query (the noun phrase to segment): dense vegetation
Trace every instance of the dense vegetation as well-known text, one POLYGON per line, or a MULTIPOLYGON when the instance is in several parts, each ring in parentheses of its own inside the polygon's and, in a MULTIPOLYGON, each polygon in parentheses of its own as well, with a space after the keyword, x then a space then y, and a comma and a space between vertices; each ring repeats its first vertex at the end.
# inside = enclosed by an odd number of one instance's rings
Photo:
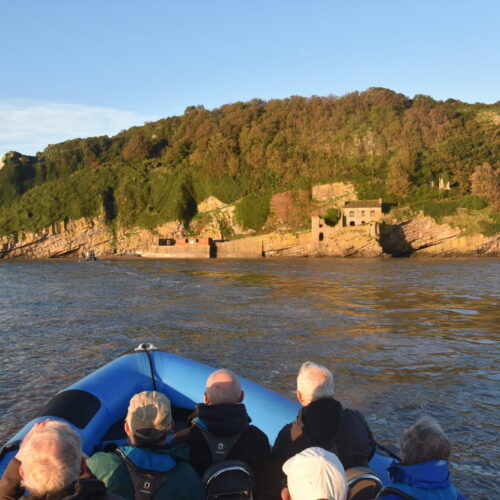
POLYGON ((188 222, 196 213, 196 203, 212 195, 227 203, 238 200, 237 217, 244 227, 257 229, 263 225, 269 212, 269 195, 288 190, 306 189, 312 185, 337 181, 351 181, 363 199, 383 197, 386 202, 396 205, 424 204, 428 213, 452 212, 460 207, 498 211, 500 202, 499 171, 500 146, 498 120, 500 105, 467 104, 456 100, 440 101, 420 95, 411 99, 386 89, 375 88, 361 93, 356 92, 340 97, 293 97, 282 100, 238 102, 209 111, 200 106, 190 106, 182 116, 168 118, 124 131, 115 136, 73 140, 50 146, 33 157, 13 152, 6 154, 0 174, 0 234, 14 234, 23 230, 36 231, 57 221, 104 214, 110 225, 154 227, 165 221, 177 219, 188 222), (450 183, 451 191, 437 189, 439 179, 450 183))

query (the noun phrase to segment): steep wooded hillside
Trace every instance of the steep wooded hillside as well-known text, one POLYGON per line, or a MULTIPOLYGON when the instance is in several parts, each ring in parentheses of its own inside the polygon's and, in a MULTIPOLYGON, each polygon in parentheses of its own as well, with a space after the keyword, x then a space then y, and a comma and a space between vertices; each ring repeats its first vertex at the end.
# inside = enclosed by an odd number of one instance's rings
POLYGON ((307 189, 313 185, 330 182, 347 181, 355 184, 359 199, 382 198, 389 204, 414 204, 433 216, 446 216, 460 208, 498 212, 500 200, 499 175, 500 142, 499 131, 500 105, 467 104, 456 100, 436 101, 427 96, 408 97, 386 89, 375 88, 338 97, 293 97, 281 100, 238 102, 210 111, 200 106, 189 107, 182 116, 168 118, 124 131, 113 137, 77 139, 50 146, 34 157, 12 152, 5 155, 0 173, 0 235, 11 235, 23 231, 35 232, 57 222, 102 215, 111 227, 154 227, 171 220, 190 221, 196 214, 197 204, 212 195, 226 203, 237 202, 237 215, 243 227, 258 229, 266 221, 272 195, 289 190, 307 189), (438 189, 440 179, 442 184, 451 189, 438 189))

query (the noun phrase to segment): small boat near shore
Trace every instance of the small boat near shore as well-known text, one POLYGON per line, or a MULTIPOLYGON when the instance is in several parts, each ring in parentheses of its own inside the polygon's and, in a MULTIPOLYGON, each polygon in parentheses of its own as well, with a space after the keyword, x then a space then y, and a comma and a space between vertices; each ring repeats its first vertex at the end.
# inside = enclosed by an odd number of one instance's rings
POLYGON ((84 260, 87 261, 97 261, 98 259, 94 250, 92 250, 84 253, 84 260))
MULTIPOLYGON (((201 401, 207 377, 215 368, 174 354, 159 350, 151 344, 144 343, 100 368, 57 394, 38 412, 37 416, 21 428, 0 450, 0 476, 15 455, 23 438, 35 423, 49 417, 66 421, 81 435, 84 453, 90 455, 98 451, 107 451, 126 442, 123 426, 130 398, 135 394, 147 390, 157 390, 167 395, 171 401, 173 415, 177 429, 182 428, 187 417, 194 409, 196 403, 201 401)), ((245 394, 244 402, 252 419, 252 423, 264 431, 272 444, 283 425, 296 419, 299 404, 240 376, 242 388, 245 394)), ((380 449, 370 462, 370 467, 385 484, 389 481, 387 468, 393 460, 380 449)))

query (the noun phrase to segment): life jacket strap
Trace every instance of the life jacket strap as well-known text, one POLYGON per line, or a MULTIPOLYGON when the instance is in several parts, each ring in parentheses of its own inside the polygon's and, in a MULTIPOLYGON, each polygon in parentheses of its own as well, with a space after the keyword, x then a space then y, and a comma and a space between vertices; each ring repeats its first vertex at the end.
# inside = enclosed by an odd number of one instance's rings
POLYGON ((167 480, 171 474, 173 467, 167 471, 147 471, 138 467, 127 457, 123 451, 118 448, 114 451, 116 451, 126 465, 134 487, 134 496, 135 500, 149 500, 153 499, 156 493, 167 480))
POLYGON ((194 422, 202 434, 209 447, 212 459, 212 463, 221 461, 226 459, 227 456, 236 442, 241 436, 242 432, 228 436, 218 436, 211 433, 206 429, 194 422))

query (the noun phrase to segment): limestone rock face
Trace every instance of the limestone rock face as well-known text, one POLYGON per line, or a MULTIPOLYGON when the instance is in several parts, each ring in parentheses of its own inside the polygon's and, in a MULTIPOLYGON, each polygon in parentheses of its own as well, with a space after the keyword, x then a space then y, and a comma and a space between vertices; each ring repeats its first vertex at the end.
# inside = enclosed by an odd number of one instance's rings
POLYGON ((121 254, 135 252, 140 249, 158 244, 158 234, 165 234, 171 237, 181 236, 182 224, 174 222, 161 226, 154 231, 136 228, 121 230, 114 233, 102 218, 92 219, 80 219, 66 223, 60 222, 37 233, 21 233, 17 239, 0 238, 0 258, 14 258, 41 259, 67 257, 78 257, 85 252, 93 250, 97 255, 121 254))
MULTIPOLYGON (((445 224, 437 224, 432 218, 421 216, 401 223, 385 226, 379 238, 376 230, 377 225, 370 224, 353 227, 323 227, 317 231, 280 231, 217 243, 217 257, 226 258, 299 257, 315 256, 336 257, 378 257, 388 254, 395 256, 434 256, 443 257, 466 256, 500 256, 500 233, 489 238, 482 235, 460 235, 460 230, 445 224)), ((0 238, 0 258, 15 258, 38 259, 69 257, 78 257, 85 252, 92 250, 98 255, 137 253, 147 255, 148 249, 158 246, 158 237, 177 238, 183 237, 184 225, 177 221, 167 223, 152 230, 130 228, 113 231, 102 217, 93 220, 83 219, 55 224, 37 233, 20 233, 17 238, 0 238)), ((229 205, 208 213, 212 218, 210 223, 201 225, 208 237, 214 235, 219 240, 223 230, 242 231, 234 222, 234 206, 229 205)))
POLYGON ((205 212, 200 212, 197 218, 191 221, 190 228, 195 234, 202 238, 224 239, 234 235, 250 234, 253 231, 244 230, 238 223, 235 216, 236 207, 233 203, 229 205, 224 205, 220 208, 205 212))
POLYGON ((215 197, 214 196, 210 196, 210 197, 201 202, 197 207, 197 211, 200 213, 208 212, 226 207, 227 205, 215 197))
POLYGON ((263 241, 263 256, 268 257, 306 257, 311 255, 311 235, 309 231, 305 232, 297 233, 280 233, 272 235, 263 241))
POLYGON ((325 233, 325 240, 312 243, 312 256, 318 256, 341 257, 378 257, 382 256, 384 252, 376 236, 372 234, 372 229, 370 225, 354 227, 342 227, 338 226, 325 233))
POLYGON ((312 187, 311 194, 313 200, 321 202, 331 202, 340 208, 346 200, 357 200, 357 195, 354 187, 352 184, 339 182, 337 183, 325 184, 312 187))
POLYGON ((427 247, 416 251, 413 256, 430 256, 453 257, 479 256, 494 257, 500 256, 500 234, 490 237, 479 234, 471 235, 461 236, 443 241, 431 247, 427 247))
POLYGON ((460 236, 461 231, 446 224, 438 224, 430 217, 421 216, 398 224, 387 226, 382 232, 380 241, 385 252, 394 256, 414 255, 429 256, 496 256, 500 255, 500 234, 488 238, 482 235, 460 236))
POLYGON ((8 258, 18 258, 39 259, 72 256, 76 256, 90 250, 101 253, 112 248, 112 236, 102 219, 91 220, 81 219, 65 223, 61 222, 43 230, 36 234, 32 233, 21 233, 16 240, 4 238, 0 239, 0 256, 8 258))

